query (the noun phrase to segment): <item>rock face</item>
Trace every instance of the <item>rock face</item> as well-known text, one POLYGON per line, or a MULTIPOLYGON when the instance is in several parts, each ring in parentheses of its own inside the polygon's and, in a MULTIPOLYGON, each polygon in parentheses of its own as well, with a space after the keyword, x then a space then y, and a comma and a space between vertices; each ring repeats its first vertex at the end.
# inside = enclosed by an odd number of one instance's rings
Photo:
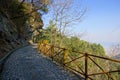
POLYGON ((17 30, 16 27, 12 21, 1 13, 0 14, 0 59, 2 57, 11 50, 17 47, 26 43, 27 41, 27 39, 25 37, 23 38, 20 37, 20 35, 17 30))
POLYGON ((35 36, 38 36, 43 25, 43 22, 41 18, 40 12, 36 12, 38 11, 34 10, 34 6, 30 3, 29 4, 29 0, 28 2, 23 2, 25 3, 19 2, 22 0, 0 0, 0 58, 5 54, 12 50, 13 49, 21 45, 27 44, 28 40, 32 39, 33 40, 38 37, 35 36))

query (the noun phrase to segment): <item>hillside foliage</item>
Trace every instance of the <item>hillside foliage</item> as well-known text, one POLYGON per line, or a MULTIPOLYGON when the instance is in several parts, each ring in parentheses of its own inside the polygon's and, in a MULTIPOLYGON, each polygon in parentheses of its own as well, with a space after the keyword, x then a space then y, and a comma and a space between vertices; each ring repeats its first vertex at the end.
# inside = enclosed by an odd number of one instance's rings
MULTIPOLYGON (((42 40, 44 42, 42 43, 49 44, 48 46, 46 45, 45 47, 45 45, 40 49, 42 53, 46 53, 44 54, 50 57, 51 57, 52 54, 53 56, 53 53, 58 53, 62 50, 59 48, 54 48, 52 51, 54 52, 48 51, 52 49, 52 46, 51 49, 49 45, 57 46, 63 48, 67 49, 66 61, 65 59, 66 62, 72 61, 71 60, 69 56, 71 56, 72 59, 79 58, 77 57, 83 56, 78 52, 86 53, 99 56, 104 57, 108 57, 105 54, 104 48, 103 48, 101 44, 92 43, 82 40, 81 41, 78 37, 74 36, 69 37, 65 35, 61 35, 57 28, 56 28, 54 23, 51 21, 50 20, 50 25, 44 29, 42 29, 41 33, 35 41, 41 43, 42 40), (61 38, 58 36, 62 36, 62 43, 61 42, 59 38, 61 38), (46 51, 44 47, 48 48, 46 51), (62 45, 58 45, 61 43, 62 45)), ((97 58, 92 58, 96 63, 100 65, 103 69, 104 70, 106 71, 117 70, 119 64, 114 63, 110 61, 105 60, 97 58)), ((84 58, 80 58, 82 59, 78 59, 72 63, 66 65, 75 69, 80 70, 76 67, 80 66, 83 71, 85 70, 85 65, 84 58)), ((88 64, 89 74, 102 72, 103 71, 90 60, 88 60, 88 64)), ((105 75, 107 74, 102 74, 100 75, 96 75, 91 77, 95 80, 106 80, 109 78, 105 75)), ((55 59, 57 62, 61 64, 63 60, 64 52, 63 50, 63 53, 60 53, 59 56, 56 56, 55 59)), ((119 74, 117 73, 111 73, 113 74, 109 74, 114 80, 118 80, 119 78, 119 74)))

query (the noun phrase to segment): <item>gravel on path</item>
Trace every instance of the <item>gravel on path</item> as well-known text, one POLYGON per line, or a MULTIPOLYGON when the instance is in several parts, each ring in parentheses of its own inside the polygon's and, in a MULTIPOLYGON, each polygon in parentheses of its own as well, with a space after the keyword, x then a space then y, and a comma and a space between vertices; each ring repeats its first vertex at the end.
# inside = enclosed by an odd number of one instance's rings
POLYGON ((62 67, 56 64, 51 60, 45 57, 41 54, 37 54, 39 53, 31 46, 27 46, 27 47, 22 48, 14 52, 8 59, 5 63, 4 66, 2 74, 2 80, 81 80, 83 79, 78 79, 78 77, 74 76, 76 75, 70 73, 62 67))

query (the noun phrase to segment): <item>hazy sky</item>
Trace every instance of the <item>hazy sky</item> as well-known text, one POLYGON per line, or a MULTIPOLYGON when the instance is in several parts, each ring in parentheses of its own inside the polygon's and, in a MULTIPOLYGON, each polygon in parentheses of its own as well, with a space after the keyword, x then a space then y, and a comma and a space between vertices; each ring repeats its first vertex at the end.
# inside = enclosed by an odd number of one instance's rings
POLYGON ((120 44, 120 0, 82 0, 82 5, 86 6, 88 10, 87 9, 86 16, 81 20, 83 21, 75 26, 77 26, 75 30, 73 31, 78 32, 85 32, 85 34, 82 38, 82 39, 92 42, 101 43, 105 48, 106 49, 107 49, 113 45, 118 44, 120 44))
MULTIPOLYGON (((80 32, 86 33, 82 36, 82 40, 83 39, 87 41, 98 43, 102 44, 105 49, 107 50, 107 48, 113 46, 111 45, 120 44, 120 0, 81 0, 81 1, 82 7, 86 7, 87 9, 87 11, 85 15, 82 19, 82 22, 79 23, 75 25, 75 27, 73 31, 77 33, 82 33, 80 32)), ((77 3, 78 5, 80 0, 76 0, 76 5, 77 3)), ((47 18, 48 20, 48 17, 47 18)))

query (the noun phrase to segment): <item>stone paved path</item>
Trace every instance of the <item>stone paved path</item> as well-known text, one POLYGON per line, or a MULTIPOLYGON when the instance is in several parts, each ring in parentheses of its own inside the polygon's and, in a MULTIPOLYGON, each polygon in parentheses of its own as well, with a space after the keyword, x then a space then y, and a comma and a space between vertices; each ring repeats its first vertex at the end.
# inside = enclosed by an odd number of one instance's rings
POLYGON ((40 54, 38 54, 36 50, 31 46, 27 46, 27 47, 22 48, 16 51, 9 57, 4 66, 4 68, 2 74, 2 80, 81 80, 83 79, 78 79, 75 75, 68 73, 69 72, 63 69, 63 68, 59 66, 54 63, 49 59, 40 54))

